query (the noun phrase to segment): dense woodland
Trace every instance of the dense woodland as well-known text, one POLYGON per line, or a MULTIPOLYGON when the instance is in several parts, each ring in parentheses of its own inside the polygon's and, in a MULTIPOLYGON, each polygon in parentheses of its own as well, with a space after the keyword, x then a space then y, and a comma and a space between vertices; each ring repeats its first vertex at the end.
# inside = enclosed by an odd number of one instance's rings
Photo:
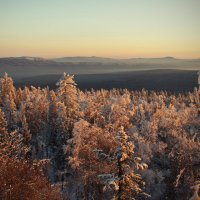
POLYGON ((16 89, 11 78, 6 74, 0 80, 0 200, 57 200, 61 199, 72 200, 129 200, 134 199, 171 200, 175 199, 180 200, 199 200, 200 176, 200 90, 196 89, 186 94, 170 94, 164 91, 157 92, 153 91, 132 91, 116 89, 94 91, 81 91, 77 88, 72 76, 64 74, 57 84, 57 90, 53 91, 48 88, 27 87, 16 89))

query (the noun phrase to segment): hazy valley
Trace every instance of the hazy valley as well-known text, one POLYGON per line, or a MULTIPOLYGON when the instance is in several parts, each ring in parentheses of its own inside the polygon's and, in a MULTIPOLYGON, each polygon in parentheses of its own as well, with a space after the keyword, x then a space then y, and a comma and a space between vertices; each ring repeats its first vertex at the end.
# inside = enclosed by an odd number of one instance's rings
POLYGON ((158 58, 146 58, 120 59, 116 59, 96 57, 70 57, 51 59, 47 59, 31 57, 19 57, 15 58, 0 58, 0 73, 3 74, 6 72, 14 79, 16 86, 32 85, 41 87, 48 86, 51 88, 55 88, 56 79, 64 72, 75 75, 75 79, 80 89, 92 89, 90 88, 98 89, 102 88, 106 89, 119 88, 125 88, 133 90, 139 90, 143 88, 150 90, 165 90, 175 92, 191 91, 197 85, 196 76, 197 71, 200 69, 200 59, 177 59, 172 57, 158 58))

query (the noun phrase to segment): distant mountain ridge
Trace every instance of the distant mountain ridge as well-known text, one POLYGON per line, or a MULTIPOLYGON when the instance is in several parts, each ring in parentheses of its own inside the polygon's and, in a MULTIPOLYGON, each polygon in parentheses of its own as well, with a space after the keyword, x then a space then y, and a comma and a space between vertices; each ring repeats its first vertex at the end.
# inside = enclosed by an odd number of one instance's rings
POLYGON ((50 59, 43 58, 37 57, 24 56, 20 57, 10 57, 0 58, 0 74, 7 72, 10 75, 14 77, 23 77, 43 75, 54 74, 62 74, 64 71, 71 74, 97 74, 112 73, 128 71, 142 71, 156 69, 164 69, 187 70, 200 70, 200 59, 179 59, 171 57, 153 58, 135 58, 121 59, 98 57, 94 56, 90 57, 69 57, 50 59))
POLYGON ((140 60, 142 59, 149 60, 153 60, 151 59, 155 60, 168 59, 176 59, 176 58, 168 56, 169 57, 147 58, 114 58, 98 57, 94 56, 88 57, 82 57, 76 56, 78 57, 74 56, 76 57, 66 57, 56 58, 50 59, 55 61, 58 62, 76 62, 74 63, 81 62, 94 62, 111 63, 121 63, 125 62, 126 63, 132 61, 140 60))
POLYGON ((102 57, 98 57, 94 56, 88 57, 76 56, 78 57, 66 57, 56 58, 50 59, 55 61, 58 62, 76 62, 74 63, 81 62, 98 62, 103 63, 118 62, 119 60, 120 59, 108 58, 102 57))
POLYGON ((180 61, 200 61, 200 57, 199 59, 181 59, 169 56, 163 57, 141 58, 143 57, 129 58, 113 58, 105 57, 89 56, 91 57, 83 56, 66 57, 50 58, 35 57, 27 56, 21 56, 19 57, 0 57, 0 60, 9 60, 13 59, 20 60, 25 59, 23 60, 38 61, 52 61, 59 62, 78 63, 86 63, 90 62, 105 63, 130 63, 138 61, 159 61, 163 60, 164 61, 168 60, 171 61, 175 61, 179 60, 180 61))

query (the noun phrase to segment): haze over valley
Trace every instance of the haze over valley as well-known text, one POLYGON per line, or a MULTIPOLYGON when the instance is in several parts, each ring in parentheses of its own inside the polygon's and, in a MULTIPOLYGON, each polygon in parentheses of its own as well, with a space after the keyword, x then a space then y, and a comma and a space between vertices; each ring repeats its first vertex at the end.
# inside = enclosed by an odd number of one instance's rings
POLYGON ((120 59, 105 58, 92 56, 94 57, 66 57, 62 58, 48 59, 33 57, 16 57, 0 58, 0 74, 8 73, 11 77, 12 76, 17 86, 33 85, 42 87, 47 86, 54 88, 56 82, 61 74, 64 72, 75 75, 75 80, 77 81, 79 89, 100 89, 124 88, 136 90, 144 88, 151 90, 166 90, 174 92, 181 91, 191 91, 197 84, 197 72, 200 68, 200 59, 177 59, 172 57, 154 58, 142 58, 120 59))

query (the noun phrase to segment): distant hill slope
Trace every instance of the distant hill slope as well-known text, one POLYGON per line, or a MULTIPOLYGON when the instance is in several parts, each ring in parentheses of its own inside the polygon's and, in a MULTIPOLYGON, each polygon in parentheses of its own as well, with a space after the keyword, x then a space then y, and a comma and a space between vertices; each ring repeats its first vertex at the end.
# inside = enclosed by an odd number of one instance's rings
POLYGON ((90 57, 68 57, 58 58, 50 59, 57 62, 70 62, 75 63, 90 62, 107 63, 119 63, 120 61, 119 59, 115 59, 109 58, 97 57, 94 56, 90 57))
MULTIPOLYGON (((184 92, 193 91, 194 87, 197 87, 197 71, 170 70, 150 70, 146 71, 119 72, 103 74, 80 74, 74 77, 77 83, 79 88, 83 90, 92 88, 96 89, 100 89, 102 88, 106 89, 119 88, 126 88, 132 90, 140 90, 143 88, 150 90, 165 90, 177 93, 178 92, 184 92)), ((15 83, 18 87, 22 87, 26 85, 30 85, 39 86, 43 87, 48 86, 53 89, 56 88, 56 83, 59 79, 61 75, 45 75, 41 76, 28 77, 23 79, 19 79, 15 78, 15 83)))
POLYGON ((125 59, 109 58, 99 57, 94 56, 90 57, 66 57, 56 58, 50 59, 57 62, 71 62, 76 63, 89 62, 112 63, 122 63, 126 64, 143 63, 181 63, 193 63, 199 62, 200 64, 200 59, 178 59, 173 57, 167 56, 169 57, 147 58, 129 58, 125 59))
POLYGON ((190 70, 200 70, 200 59, 192 60, 176 59, 171 57, 159 58, 143 58, 121 59, 117 59, 94 57, 70 57, 54 59, 49 59, 29 57, 19 57, 15 58, 11 57, 9 58, 0 58, 0 75, 6 72, 13 77, 22 78, 32 76, 48 75, 53 74, 62 74, 64 71, 71 74, 96 74, 111 73, 133 71, 137 71, 157 69, 167 69, 190 70))

